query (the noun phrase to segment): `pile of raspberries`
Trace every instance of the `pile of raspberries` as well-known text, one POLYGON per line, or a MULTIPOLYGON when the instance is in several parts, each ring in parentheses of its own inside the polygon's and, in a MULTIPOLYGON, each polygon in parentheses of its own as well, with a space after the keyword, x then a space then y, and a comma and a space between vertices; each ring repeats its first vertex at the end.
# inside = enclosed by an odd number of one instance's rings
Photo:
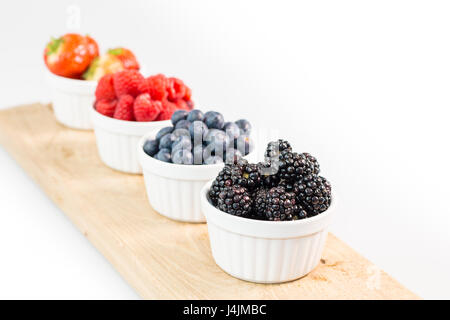
POLYGON ((182 80, 172 77, 167 77, 163 74, 159 74, 144 78, 140 72, 135 70, 126 70, 111 74, 107 74, 100 79, 95 92, 96 100, 94 106, 97 111, 103 115, 117 119, 129 121, 152 121, 169 120, 174 112, 179 109, 186 110, 192 110, 194 106, 191 96, 191 89, 184 84, 182 80))

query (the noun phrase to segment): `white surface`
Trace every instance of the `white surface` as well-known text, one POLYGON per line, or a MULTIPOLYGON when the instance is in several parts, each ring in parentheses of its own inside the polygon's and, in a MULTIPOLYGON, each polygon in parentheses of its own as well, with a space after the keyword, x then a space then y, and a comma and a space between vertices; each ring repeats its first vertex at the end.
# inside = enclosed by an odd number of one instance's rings
MULTIPOLYGON (((192 87, 205 109, 220 108, 228 118, 246 117, 259 124, 280 128, 281 135, 291 140, 300 151, 309 151, 319 158, 324 176, 330 179, 340 199, 338 217, 331 228, 336 234, 412 290, 425 298, 449 298, 450 240, 450 213, 448 207, 448 186, 450 153, 448 149, 450 89, 449 3, 445 1, 319 1, 310 2, 214 1, 106 1, 73 1, 12 1, 0 3, 0 38, 2 42, 0 65, 0 105, 4 107, 29 102, 48 100, 48 91, 42 80, 42 49, 50 35, 58 35, 77 23, 66 14, 77 10, 67 5, 78 4, 81 11, 81 32, 88 33, 97 39, 102 51, 111 46, 122 45, 130 47, 146 65, 150 73, 162 72, 180 77, 192 87)), ((0 297, 83 297, 88 298, 119 297, 137 297, 105 261, 22 172, 2 150, 0 154, 0 249, 3 253, 0 268, 0 297)))
POLYGON ((311 272, 318 264, 322 255, 328 233, 328 229, 335 211, 334 203, 326 212, 312 218, 295 221, 272 222, 247 219, 227 214, 217 209, 210 203, 208 195, 212 182, 212 180, 202 188, 200 197, 201 207, 206 217, 212 253, 217 264, 226 272, 240 279, 260 283, 279 283, 297 279, 311 272))

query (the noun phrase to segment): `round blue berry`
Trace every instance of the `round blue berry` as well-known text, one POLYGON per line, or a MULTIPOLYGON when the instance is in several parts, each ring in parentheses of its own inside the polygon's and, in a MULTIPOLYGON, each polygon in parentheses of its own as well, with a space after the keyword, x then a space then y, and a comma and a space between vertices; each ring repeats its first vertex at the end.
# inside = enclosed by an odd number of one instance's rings
POLYGON ((160 149, 158 153, 153 157, 156 159, 165 162, 171 162, 171 153, 169 149, 163 148, 165 149, 160 149))
POLYGON ((165 127, 161 129, 160 129, 156 135, 155 139, 159 142, 162 137, 169 133, 172 133, 174 129, 174 127, 165 127))
POLYGON ((173 125, 175 125, 181 120, 185 120, 187 118, 188 112, 185 110, 177 110, 172 114, 171 121, 173 125))
POLYGON ((245 156, 252 152, 254 148, 254 144, 252 139, 247 135, 242 135, 234 141, 234 145, 235 149, 239 150, 241 154, 242 154, 245 156))
POLYGON ((168 149, 170 150, 172 145, 176 138, 172 133, 168 133, 162 137, 161 138, 159 142, 159 149, 168 149))
POLYGON ((186 120, 181 120, 179 121, 178 121, 175 127, 175 129, 184 129, 189 130, 189 128, 190 124, 192 123, 186 120))
POLYGON ((191 152, 187 150, 181 149, 179 149, 172 152, 172 162, 176 164, 182 164, 189 165, 193 164, 193 156, 191 152))
POLYGON ((202 144, 197 144, 199 145, 195 145, 192 152, 193 154, 194 160, 194 164, 197 165, 201 165, 203 162, 203 150, 204 148, 202 144))
POLYGON ((239 128, 241 132, 241 134, 250 134, 251 132, 252 127, 249 121, 244 119, 240 119, 240 120, 235 121, 235 123, 239 128))
POLYGON ((159 149, 159 145, 158 141, 154 140, 147 140, 144 144, 143 148, 144 152, 150 156, 154 156, 158 151, 159 149))
POLYGON ((190 138, 191 136, 189 132, 189 130, 182 128, 178 128, 180 129, 176 129, 171 133, 177 138, 183 136, 189 137, 190 138))
POLYGON ((192 122, 189 128, 189 132, 192 140, 197 144, 201 143, 202 141, 206 139, 206 136, 208 132, 208 128, 204 122, 200 121, 196 121, 192 122))
POLYGON ((192 147, 192 145, 190 137, 184 136, 180 136, 173 142, 172 147, 172 151, 174 151, 180 149, 188 150, 190 151, 192 147))
POLYGON ((204 121, 208 128, 222 129, 224 125, 224 119, 223 115, 217 112, 213 113, 212 113, 207 116, 204 117, 204 121))
POLYGON ((236 124, 232 122, 226 122, 224 125, 223 129, 226 133, 232 139, 237 139, 240 135, 240 129, 237 124, 236 124))
POLYGON ((211 156, 205 160, 204 163, 207 165, 214 164, 223 163, 223 159, 221 157, 217 156, 211 156))
POLYGON ((204 116, 202 111, 198 110, 199 109, 194 109, 189 112, 186 119, 191 122, 198 121, 202 121, 204 116))

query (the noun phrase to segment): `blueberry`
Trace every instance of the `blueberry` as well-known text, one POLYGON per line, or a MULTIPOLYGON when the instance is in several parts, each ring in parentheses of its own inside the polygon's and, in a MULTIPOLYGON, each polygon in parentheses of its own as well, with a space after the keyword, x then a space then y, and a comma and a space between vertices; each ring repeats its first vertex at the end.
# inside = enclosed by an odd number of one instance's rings
POLYGON ((225 163, 229 164, 236 163, 236 161, 242 157, 242 153, 238 150, 233 148, 228 148, 230 149, 227 149, 224 157, 225 161, 225 163))
POLYGON ((195 109, 191 111, 190 111, 187 116, 187 120, 191 122, 198 121, 202 121, 204 116, 202 111, 198 110, 199 109, 195 109))
POLYGON ((147 140, 144 144, 143 148, 144 152, 150 156, 151 156, 155 155, 158 151, 159 149, 159 145, 158 141, 154 140, 147 140))
POLYGON ((172 156, 172 162, 176 164, 182 164, 189 165, 193 164, 193 156, 191 152, 187 150, 182 149, 178 149, 178 150, 173 151, 172 156))
POLYGON ((209 147, 209 145, 214 145, 216 150, 222 148, 222 151, 225 151, 230 144, 231 139, 230 138, 224 131, 216 129, 210 129, 207 134, 205 138, 206 143, 209 147))
POLYGON ((189 128, 189 132, 191 137, 195 143, 195 144, 199 144, 201 142, 206 139, 206 136, 208 132, 208 128, 207 128, 206 124, 201 121, 196 121, 192 122, 189 128))
POLYGON ((238 150, 245 156, 251 152, 252 152, 254 148, 254 144, 251 138, 247 135, 241 135, 239 138, 234 141, 234 148, 238 150))
POLYGON ((211 115, 219 113, 215 111, 209 111, 204 114, 204 119, 211 116, 211 115))
POLYGON ((172 123, 174 126, 181 120, 185 120, 187 118, 188 112, 185 110, 176 110, 172 115, 171 119, 172 123))
POLYGON ((176 129, 171 133, 177 138, 183 136, 189 137, 190 140, 191 134, 190 136, 189 130, 182 128, 178 128, 180 129, 176 129))
POLYGON ((189 127, 191 123, 189 121, 185 120, 182 120, 178 121, 175 127, 175 129, 184 129, 189 130, 189 127))
POLYGON ((212 164, 216 164, 224 162, 223 161, 223 159, 221 157, 217 156, 212 156, 208 158, 207 158, 204 163, 208 165, 212 164))
POLYGON ((165 149, 160 149, 160 150, 154 157, 155 159, 166 162, 171 162, 171 154, 169 149, 163 148, 165 149))
POLYGON ((159 142, 161 138, 165 135, 169 133, 172 133, 174 129, 173 127, 165 127, 161 129, 160 129, 156 135, 156 136, 155 140, 159 142))
POLYGON ((207 116, 204 117, 204 121, 208 128, 222 129, 224 124, 224 119, 223 115, 217 112, 213 113, 212 113, 207 116))
MULTIPOLYGON (((210 157, 215 155, 215 146, 212 144, 209 145, 204 147, 203 148, 202 156, 204 160, 210 157)), ((223 153, 222 154, 223 156, 223 153)))
POLYGON ((232 122, 226 122, 224 125, 223 130, 229 135, 231 139, 236 139, 239 137, 240 133, 240 129, 237 124, 236 124, 232 122))
POLYGON ((240 119, 240 120, 235 121, 235 123, 239 128, 241 132, 241 134, 250 134, 251 132, 252 127, 249 121, 248 121, 244 119, 240 119))
POLYGON ((199 165, 201 165, 203 161, 203 145, 201 144, 197 145, 195 145, 192 152, 193 154, 194 160, 194 164, 199 165))
POLYGON ((192 145, 190 137, 184 136, 180 136, 173 142, 172 147, 172 151, 179 150, 177 149, 182 149, 190 151, 192 147, 192 145))
POLYGON ((162 137, 161 138, 159 142, 159 148, 160 150, 165 148, 170 150, 172 145, 176 138, 172 133, 168 133, 162 137))

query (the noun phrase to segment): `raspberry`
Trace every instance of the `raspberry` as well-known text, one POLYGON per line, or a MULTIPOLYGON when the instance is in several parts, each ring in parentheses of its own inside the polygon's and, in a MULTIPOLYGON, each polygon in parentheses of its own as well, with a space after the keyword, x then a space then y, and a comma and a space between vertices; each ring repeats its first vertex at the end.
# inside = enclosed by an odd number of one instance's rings
POLYGON ((116 99, 116 95, 114 89, 113 80, 113 76, 112 74, 108 74, 104 76, 99 80, 99 81, 96 88, 95 95, 97 100, 112 100, 116 99))
POLYGON ((143 93, 136 98, 134 102, 134 114, 137 121, 151 121, 155 120, 158 116, 162 109, 162 105, 160 101, 151 100, 150 93, 143 93))
POLYGON ((114 74, 113 79, 114 87, 116 95, 119 97, 127 94, 135 97, 140 94, 140 90, 145 79, 138 71, 134 70, 125 70, 114 74))
POLYGON ((185 87, 185 91, 186 91, 184 96, 183 99, 187 101, 190 101, 191 100, 192 92, 190 88, 186 86, 185 87))
POLYGON ((171 101, 175 101, 184 97, 186 93, 186 87, 183 82, 183 81, 177 78, 172 77, 167 79, 166 84, 167 88, 168 98, 171 101))
POLYGON ((167 94, 166 85, 167 81, 166 77, 162 74, 156 74, 158 75, 151 76, 146 79, 147 89, 150 94, 152 99, 155 100, 159 100, 161 101, 167 98, 167 94))
POLYGON ((193 110, 194 108, 194 102, 191 100, 190 100, 186 101, 186 102, 188 109, 189 110, 193 110))
POLYGON ((119 99, 116 109, 114 113, 114 118, 122 120, 135 121, 133 109, 134 98, 130 95, 122 95, 119 99))
POLYGON ((185 100, 181 99, 179 99, 174 102, 173 102, 177 107, 177 109, 187 110, 187 111, 191 110, 188 104, 185 100))
POLYGON ((158 121, 163 120, 169 120, 172 116, 172 115, 177 109, 177 105, 167 100, 163 100, 162 103, 162 110, 156 120, 158 121))
POLYGON ((110 100, 102 99, 104 100, 100 100, 96 101, 95 105, 95 109, 100 113, 104 115, 109 117, 113 117, 114 115, 117 104, 117 100, 110 100))

